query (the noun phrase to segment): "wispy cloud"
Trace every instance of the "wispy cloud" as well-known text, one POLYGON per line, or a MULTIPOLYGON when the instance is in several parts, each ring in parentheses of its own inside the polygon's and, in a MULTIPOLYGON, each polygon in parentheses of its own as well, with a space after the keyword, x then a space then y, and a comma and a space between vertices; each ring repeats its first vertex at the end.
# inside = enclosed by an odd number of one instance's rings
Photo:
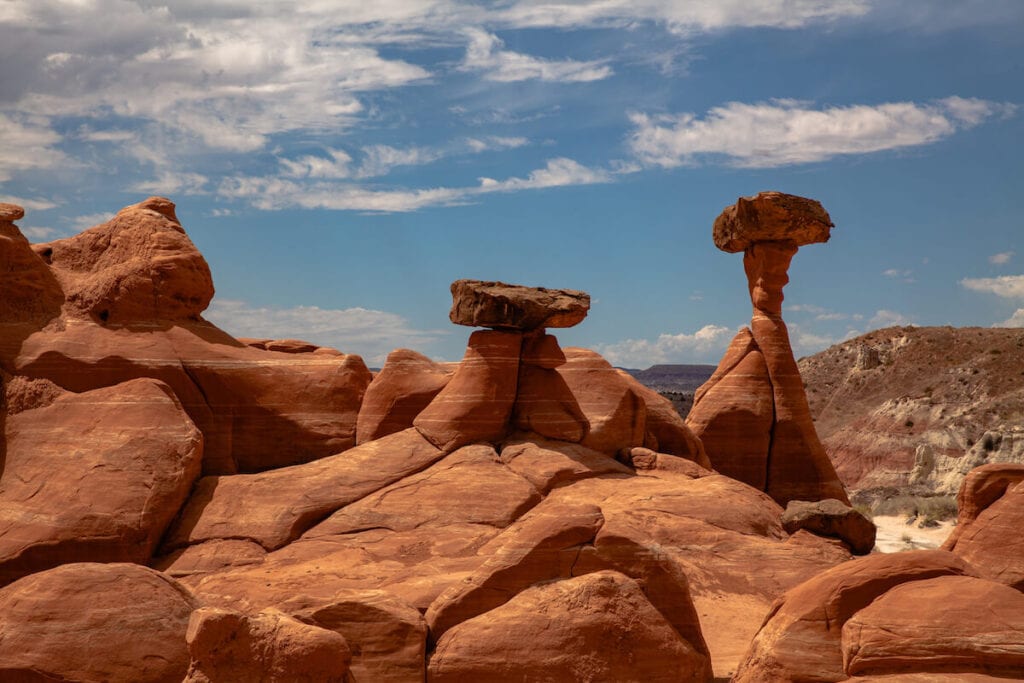
POLYGON ((278 338, 297 338, 338 349, 346 353, 358 353, 371 365, 380 365, 391 350, 402 347, 421 350, 449 333, 445 331, 416 329, 404 318, 393 313, 361 308, 327 309, 311 306, 284 308, 253 306, 243 301, 215 299, 204 314, 207 319, 237 337, 278 338))
POLYGON ((77 231, 83 230, 100 224, 110 220, 114 215, 113 213, 105 212, 82 215, 72 218, 68 221, 73 229, 77 231))
POLYGON ((1014 250, 991 255, 988 259, 991 264, 998 265, 1007 265, 1015 254, 1014 250))
POLYGON ((692 334, 682 333, 671 334, 667 333, 660 334, 656 339, 628 339, 613 343, 597 344, 594 348, 614 365, 621 367, 644 368, 661 363, 692 363, 697 362, 712 363, 717 362, 735 333, 734 329, 718 325, 706 325, 692 334))
POLYGON ((504 82, 535 80, 558 82, 584 82, 601 80, 614 74, 612 68, 601 61, 549 60, 503 49, 504 43, 495 35, 481 29, 467 29, 469 43, 461 69, 482 72, 485 79, 504 82))
POLYGON ((9 180, 15 172, 28 170, 49 169, 69 162, 68 158, 56 147, 62 138, 49 124, 48 118, 29 116, 7 115, 0 113, 0 182, 9 180))
POLYGON ((886 309, 879 309, 868 321, 868 325, 869 329, 874 329, 893 326, 905 326, 912 325, 913 321, 908 317, 899 312, 886 309))
POLYGON ((12 203, 21 206, 27 211, 39 211, 51 209, 57 207, 59 203, 43 198, 26 198, 10 195, 0 195, 0 199, 6 203, 12 203))
POLYGON ((160 172, 155 179, 139 182, 130 187, 134 191, 165 196, 179 193, 192 195, 206 193, 209 180, 206 176, 196 173, 165 171, 160 172))
POLYGON ((441 187, 411 190, 401 189, 376 189, 347 182, 303 182, 271 177, 237 177, 225 179, 218 188, 218 194, 225 198, 246 200, 256 208, 268 210, 296 207, 373 212, 411 212, 428 207, 464 204, 482 195, 497 192, 508 192, 611 182, 612 176, 605 171, 584 166, 571 159, 555 158, 547 161, 544 167, 531 172, 524 178, 516 177, 500 180, 481 178, 479 186, 461 187, 441 187))
POLYGON ((637 159, 648 165, 668 168, 680 166, 719 162, 738 167, 763 168, 823 161, 841 155, 865 154, 932 143, 993 117, 1013 115, 1015 105, 980 100, 951 97, 927 104, 906 102, 813 109, 804 103, 790 100, 751 104, 733 102, 711 109, 702 119, 693 113, 653 116, 642 113, 630 114, 634 129, 627 141, 637 159))
POLYGON ((1024 298, 1024 275, 1007 275, 993 278, 965 278, 960 280, 960 284, 969 290, 990 293, 1005 298, 1024 298))

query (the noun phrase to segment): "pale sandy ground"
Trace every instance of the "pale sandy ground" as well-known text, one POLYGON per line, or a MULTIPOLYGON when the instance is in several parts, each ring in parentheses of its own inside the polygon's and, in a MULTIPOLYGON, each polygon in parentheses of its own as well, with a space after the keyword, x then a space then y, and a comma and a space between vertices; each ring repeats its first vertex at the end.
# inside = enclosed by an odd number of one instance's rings
POLYGON ((930 549, 938 548, 942 544, 952 531, 954 525, 952 521, 941 522, 938 527, 930 528, 919 528, 914 524, 906 524, 906 516, 875 516, 873 520, 877 528, 876 544, 875 551, 885 553, 901 552, 907 550, 930 549))

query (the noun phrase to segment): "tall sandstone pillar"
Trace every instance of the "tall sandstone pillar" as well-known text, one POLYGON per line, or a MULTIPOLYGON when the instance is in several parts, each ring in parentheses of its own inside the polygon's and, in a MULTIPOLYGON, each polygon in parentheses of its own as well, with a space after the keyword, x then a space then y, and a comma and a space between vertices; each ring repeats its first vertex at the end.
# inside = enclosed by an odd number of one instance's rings
POLYGON ((782 314, 783 288, 788 282, 787 268, 800 246, 828 241, 833 223, 818 201, 776 192, 762 192, 725 209, 714 223, 713 235, 716 246, 729 253, 744 252, 744 264, 753 310, 751 325, 737 334, 712 377, 697 392, 687 423, 702 442, 714 468, 764 491, 784 507, 790 500, 819 500, 831 497, 849 503, 846 493, 816 433, 782 314))

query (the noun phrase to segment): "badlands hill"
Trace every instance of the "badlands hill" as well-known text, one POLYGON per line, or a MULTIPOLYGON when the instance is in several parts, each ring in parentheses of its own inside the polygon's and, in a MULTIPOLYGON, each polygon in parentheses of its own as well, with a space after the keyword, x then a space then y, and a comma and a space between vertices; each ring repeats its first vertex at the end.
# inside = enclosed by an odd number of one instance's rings
POLYGON ((588 349, 562 348, 549 329, 574 326, 588 314, 589 296, 582 292, 464 280, 453 282, 450 321, 469 328, 465 356, 459 364, 438 364, 410 349, 394 350, 376 375, 356 355, 295 340, 237 339, 201 317, 213 295, 213 276, 165 198, 150 198, 73 237, 32 246, 17 227, 22 207, 0 203, 0 608, 0 681, 114 683, 316 683, 536 681, 868 681, 971 681, 1024 676, 1024 465, 992 464, 972 470, 961 488, 959 525, 943 550, 869 556, 876 529, 845 502, 847 496, 816 434, 780 309, 787 268, 799 245, 827 240, 832 222, 817 201, 764 192, 727 209, 715 224, 715 244, 742 253, 755 314, 697 395, 688 423, 663 398, 588 349))
POLYGON ((985 463, 1024 462, 1024 329, 928 327, 893 327, 874 331, 798 361, 817 430, 846 488, 874 497, 908 492, 920 495, 955 495, 968 471, 985 463))

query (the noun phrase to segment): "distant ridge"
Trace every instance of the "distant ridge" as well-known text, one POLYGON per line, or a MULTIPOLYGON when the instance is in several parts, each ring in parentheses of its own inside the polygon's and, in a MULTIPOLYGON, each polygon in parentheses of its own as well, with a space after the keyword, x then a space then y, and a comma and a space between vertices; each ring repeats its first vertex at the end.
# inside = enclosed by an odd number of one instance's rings
POLYGON ((717 365, 695 364, 658 364, 643 370, 628 368, 621 368, 630 374, 646 386, 660 392, 676 392, 692 394, 696 389, 709 379, 717 365))

